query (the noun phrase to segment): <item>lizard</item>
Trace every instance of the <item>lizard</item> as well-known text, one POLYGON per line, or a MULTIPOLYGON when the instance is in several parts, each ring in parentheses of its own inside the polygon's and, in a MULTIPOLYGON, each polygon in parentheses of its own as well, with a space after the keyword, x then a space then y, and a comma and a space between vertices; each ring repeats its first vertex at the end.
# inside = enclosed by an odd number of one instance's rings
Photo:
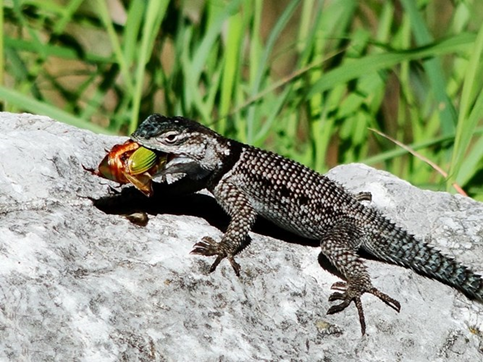
POLYGON ((236 255, 249 244, 249 233, 258 215, 293 233, 319 242, 322 253, 346 280, 333 283, 329 302, 338 302, 330 307, 326 314, 334 314, 344 310, 353 302, 357 309, 362 335, 366 334, 366 325, 361 296, 367 292, 377 297, 397 312, 401 309, 400 303, 374 286, 363 260, 358 253, 359 248, 381 260, 403 266, 456 288, 472 299, 482 301, 483 280, 481 276, 452 258, 445 255, 427 243, 418 239, 391 221, 377 210, 361 201, 371 199, 371 194, 366 192, 353 195, 341 185, 327 177, 297 162, 274 153, 229 139, 195 121, 180 116, 170 117, 154 114, 143 121, 131 136, 132 140, 153 151, 167 154, 167 162, 161 174, 167 178, 184 176, 196 181, 214 195, 215 199, 230 217, 230 222, 220 242, 206 236, 194 245, 192 254, 217 257, 209 270, 214 271, 223 259, 227 259, 238 277, 242 269, 235 259, 236 255))

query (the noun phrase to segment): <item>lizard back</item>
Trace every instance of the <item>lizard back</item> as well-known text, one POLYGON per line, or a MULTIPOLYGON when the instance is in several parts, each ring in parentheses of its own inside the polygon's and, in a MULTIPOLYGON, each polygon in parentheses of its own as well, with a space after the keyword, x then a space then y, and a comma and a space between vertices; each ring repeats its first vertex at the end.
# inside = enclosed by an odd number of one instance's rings
POLYGON ((351 206, 363 211, 363 206, 357 201, 339 184, 297 162, 274 153, 246 145, 242 145, 241 155, 234 165, 222 178, 225 182, 230 182, 243 191, 259 215, 263 216, 281 227, 294 233, 311 239, 318 240, 337 222, 349 216, 347 210, 351 206))

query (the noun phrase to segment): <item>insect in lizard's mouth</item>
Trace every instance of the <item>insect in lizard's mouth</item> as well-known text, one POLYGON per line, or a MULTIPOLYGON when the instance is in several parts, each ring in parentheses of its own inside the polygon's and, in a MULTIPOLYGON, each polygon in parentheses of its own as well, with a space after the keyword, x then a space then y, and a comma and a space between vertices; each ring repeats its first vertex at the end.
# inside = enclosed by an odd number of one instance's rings
POLYGON ((100 163, 97 169, 84 167, 85 170, 97 176, 123 184, 130 183, 147 196, 152 196, 153 192, 152 183, 152 179, 164 170, 167 160, 167 154, 150 150, 131 140, 127 140, 125 143, 114 145, 111 150, 107 150, 107 154, 100 163))
POLYGON ((109 150, 96 169, 92 168, 82 167, 87 171, 97 176, 117 182, 120 184, 126 184, 130 183, 147 196, 153 196, 153 181, 160 176, 162 180, 171 183, 176 181, 187 175, 193 178, 199 179, 207 175, 208 170, 201 169, 195 160, 183 154, 167 153, 155 149, 147 148, 135 141, 128 140, 124 143, 115 145, 109 150))

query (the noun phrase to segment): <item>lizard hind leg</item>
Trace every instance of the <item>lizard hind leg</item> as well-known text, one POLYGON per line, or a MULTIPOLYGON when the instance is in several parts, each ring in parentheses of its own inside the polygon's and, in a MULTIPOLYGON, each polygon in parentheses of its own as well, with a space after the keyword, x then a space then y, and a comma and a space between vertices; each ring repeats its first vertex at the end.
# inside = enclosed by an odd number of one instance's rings
POLYGON ((361 298, 364 293, 369 293, 374 295, 398 312, 400 311, 400 303, 379 290, 372 285, 370 278, 365 266, 356 251, 357 239, 359 235, 353 226, 348 224, 340 226, 336 226, 327 233, 321 241, 321 246, 322 252, 344 277, 348 281, 334 283, 331 287, 332 290, 338 290, 329 297, 329 302, 338 301, 342 302, 331 306, 326 314, 334 314, 343 311, 353 302, 356 306, 358 313, 362 334, 366 334, 366 323, 361 298))

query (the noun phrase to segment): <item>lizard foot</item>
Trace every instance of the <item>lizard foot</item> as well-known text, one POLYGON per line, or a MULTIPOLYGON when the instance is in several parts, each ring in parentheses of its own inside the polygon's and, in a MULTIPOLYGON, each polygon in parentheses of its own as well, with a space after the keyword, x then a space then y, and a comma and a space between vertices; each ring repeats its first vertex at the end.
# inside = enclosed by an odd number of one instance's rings
POLYGON ((343 311, 353 301, 355 304, 358 312, 362 335, 366 334, 366 326, 363 308, 360 296, 366 292, 375 295, 388 305, 398 312, 399 312, 401 308, 400 303, 377 289, 373 287, 363 290, 362 287, 344 282, 335 282, 330 289, 342 291, 333 293, 329 298, 329 301, 343 300, 341 303, 333 306, 328 310, 327 314, 334 314, 343 311))
POLYGON ((369 192, 360 192, 354 195, 354 196, 357 201, 372 201, 372 194, 369 192))
POLYGON ((241 268, 239 264, 235 261, 233 256, 228 254, 224 249, 221 243, 216 242, 213 238, 207 236, 202 238, 202 240, 194 245, 193 250, 189 253, 193 254, 207 256, 211 256, 216 255, 217 257, 215 261, 211 266, 209 271, 213 272, 224 258, 227 258, 231 265, 236 275, 240 277, 240 272, 241 268))

